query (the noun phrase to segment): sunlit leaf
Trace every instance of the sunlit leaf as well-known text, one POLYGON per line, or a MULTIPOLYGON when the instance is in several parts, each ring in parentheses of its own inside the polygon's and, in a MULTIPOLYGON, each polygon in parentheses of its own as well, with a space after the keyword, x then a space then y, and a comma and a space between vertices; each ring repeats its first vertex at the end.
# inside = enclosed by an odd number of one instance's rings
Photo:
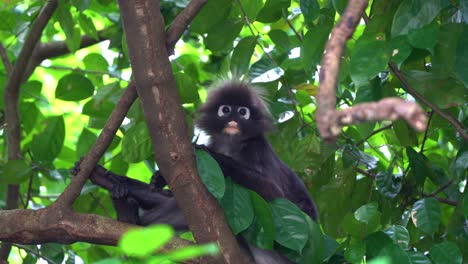
POLYGON ((147 256, 161 247, 165 244, 170 241, 174 235, 174 231, 170 226, 166 225, 155 225, 144 228, 139 228, 131 229, 124 234, 121 238, 119 242, 119 246, 127 255, 140 257, 147 256))
POLYGON ((385 232, 388 236, 392 238, 395 243, 399 245, 404 249, 408 247, 410 240, 409 232, 408 231, 405 227, 398 225, 391 225, 385 232))
POLYGON ((32 168, 30 164, 29 164, 24 160, 8 160, 8 161, 3 168, 3 175, 1 175, 1 177, 5 177, 7 183, 10 184, 19 184, 29 179, 32 174, 32 168))
POLYGON ((370 220, 372 218, 377 214, 378 210, 378 204, 373 202, 362 206, 360 208, 355 211, 354 215, 357 220, 364 223, 368 223, 370 220))
POLYGON ((249 67, 250 61, 257 41, 256 37, 250 36, 240 40, 234 49, 232 56, 231 61, 230 69, 234 76, 240 76, 245 73, 246 73, 249 67))

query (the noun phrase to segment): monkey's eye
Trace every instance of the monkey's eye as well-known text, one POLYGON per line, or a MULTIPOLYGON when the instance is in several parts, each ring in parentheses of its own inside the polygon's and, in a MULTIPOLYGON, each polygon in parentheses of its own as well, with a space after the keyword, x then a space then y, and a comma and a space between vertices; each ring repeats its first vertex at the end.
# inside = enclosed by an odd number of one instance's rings
POLYGON ((227 105, 221 105, 218 109, 218 116, 221 117, 230 113, 231 111, 231 107, 227 105))
POLYGON ((250 112, 249 108, 245 107, 239 107, 237 111, 240 115, 242 117, 245 119, 249 119, 250 117, 250 112))

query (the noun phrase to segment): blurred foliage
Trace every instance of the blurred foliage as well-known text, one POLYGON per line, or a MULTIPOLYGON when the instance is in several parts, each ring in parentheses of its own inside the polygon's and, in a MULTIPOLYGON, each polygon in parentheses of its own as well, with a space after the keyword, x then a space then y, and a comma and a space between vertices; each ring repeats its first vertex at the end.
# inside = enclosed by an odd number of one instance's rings
MULTIPOLYGON (((177 43, 171 61, 180 96, 190 125, 196 117, 196 110, 206 96, 206 90, 217 78, 233 76, 248 79, 266 90, 269 107, 278 129, 269 135, 270 142, 281 158, 304 180, 319 208, 319 225, 312 221, 285 200, 266 202, 256 194, 229 181, 211 180, 218 173, 206 171, 213 163, 198 152, 197 158, 207 175, 204 180, 217 194, 234 230, 262 248, 276 248, 299 263, 460 263, 468 260, 468 197, 466 185, 468 161, 468 143, 461 138, 452 125, 436 113, 431 115, 429 127, 424 133, 415 133, 403 122, 375 122, 345 128, 339 140, 333 145, 323 144, 319 137, 314 120, 319 65, 326 40, 347 4, 347 0, 210 0, 177 43)), ((42 34, 41 42, 64 41, 71 52, 67 55, 44 61, 21 87, 20 108, 23 161, 8 162, 4 115, 4 99, 0 102, 0 209, 6 206, 6 183, 21 184, 21 201, 25 207, 37 209, 50 205, 70 181, 69 169, 91 147, 131 76, 131 72, 118 7, 115 1, 64 0, 42 34), (79 50, 79 38, 85 34, 96 39, 99 34, 108 40, 79 50)), ((388 63, 393 61, 408 79, 410 85, 428 101, 456 118, 464 127, 468 126, 468 3, 464 0, 373 0, 367 9, 367 22, 362 21, 346 46, 342 59, 337 91, 338 107, 345 108, 360 102, 375 101, 390 95, 415 100, 403 88, 398 78, 389 70, 388 63)), ((135 103, 100 163, 117 173, 148 182, 156 166, 140 105, 135 103)), ((122 252, 118 248, 84 243, 14 247, 10 259, 12 263, 36 263, 40 257, 51 263, 119 263, 122 252)), ((3 1, 0 5, 0 43, 6 48, 9 61, 15 62, 30 27, 45 1, 3 1)), ((109 195, 104 191, 88 183, 74 206, 77 211, 115 217, 109 195)), ((185 0, 161 0, 161 11, 168 26, 189 1, 185 0)), ((2 94, 8 77, 5 66, 0 63, 0 90, 2 94)), ((137 238, 142 246, 152 239, 137 238)), ((196 130, 193 138, 201 138, 196 130)))

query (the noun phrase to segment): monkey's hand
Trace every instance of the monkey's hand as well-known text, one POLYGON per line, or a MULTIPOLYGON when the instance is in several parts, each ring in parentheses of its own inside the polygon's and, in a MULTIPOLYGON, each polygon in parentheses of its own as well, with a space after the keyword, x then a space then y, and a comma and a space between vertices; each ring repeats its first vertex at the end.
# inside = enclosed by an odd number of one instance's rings
POLYGON ((128 189, 127 185, 124 183, 114 183, 110 190, 109 191, 110 194, 113 199, 124 199, 128 197, 129 190, 128 189))

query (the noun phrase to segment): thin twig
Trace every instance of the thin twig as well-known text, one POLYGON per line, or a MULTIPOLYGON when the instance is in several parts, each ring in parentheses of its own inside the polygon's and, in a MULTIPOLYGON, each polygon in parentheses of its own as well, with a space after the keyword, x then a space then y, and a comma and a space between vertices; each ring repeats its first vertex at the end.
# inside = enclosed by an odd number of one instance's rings
POLYGON ((395 74, 402 84, 404 90, 430 108, 435 112, 452 124, 457 131, 464 139, 464 140, 468 140, 468 135, 465 131, 465 129, 462 124, 461 124, 454 118, 451 115, 447 114, 435 105, 430 102, 415 90, 411 86, 400 70, 398 68, 393 62, 389 62, 389 66, 393 73, 395 74))
POLYGON ((368 140, 375 135, 385 130, 390 129, 393 125, 394 124, 389 124, 374 131, 364 139, 363 139, 356 143, 356 146, 358 146, 362 144, 368 140))
POLYGON ((445 190, 446 189, 453 183, 453 179, 450 179, 448 182, 443 185, 433 192, 429 194, 426 194, 423 196, 434 197, 438 194, 445 190))
POLYGON ((428 120, 427 127, 424 134, 423 140, 421 146, 420 152, 418 153, 423 154, 424 150, 424 147, 427 139, 430 123, 433 116, 434 111, 431 111, 429 114, 428 120))
POLYGON ((374 174, 364 170, 358 167, 355 168, 357 172, 361 173, 363 175, 374 180, 376 179, 376 176, 374 174))
POLYGON ((9 59, 8 58, 6 50, 4 46, 0 43, 0 56, 5 67, 7 75, 10 75, 12 71, 13 67, 9 59))

